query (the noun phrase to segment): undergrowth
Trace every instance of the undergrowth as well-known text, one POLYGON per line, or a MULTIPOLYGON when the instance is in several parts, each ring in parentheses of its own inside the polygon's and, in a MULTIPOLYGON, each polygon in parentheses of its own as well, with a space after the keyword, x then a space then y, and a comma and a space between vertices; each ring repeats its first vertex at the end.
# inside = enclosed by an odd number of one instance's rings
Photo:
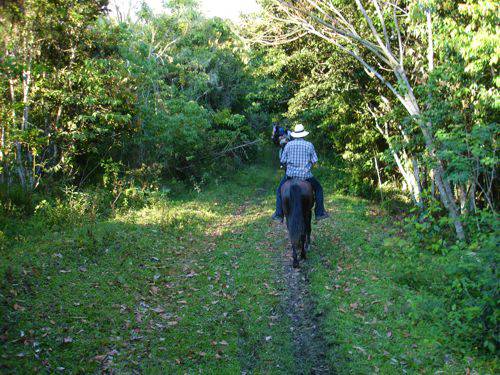
MULTIPOLYGON (((278 286, 275 260, 264 246, 269 237, 269 217, 274 206, 274 191, 278 178, 275 167, 259 165, 215 179, 180 194, 178 186, 137 187, 126 183, 117 191, 112 184, 105 188, 66 189, 60 194, 31 197, 32 211, 22 209, 22 201, 3 208, 9 212, 0 218, 0 370, 9 373, 44 371, 96 372, 101 371, 183 372, 197 370, 205 372, 294 373, 293 343, 289 329, 293 326, 280 307, 284 291, 278 286)), ((469 245, 454 244, 449 237, 434 236, 434 215, 417 221, 410 215, 393 214, 406 211, 403 204, 395 202, 396 210, 388 212, 364 200, 337 194, 339 183, 326 166, 319 169, 332 219, 314 227, 311 257, 305 264, 315 309, 321 323, 320 332, 328 342, 327 358, 338 373, 462 373, 493 374, 499 370, 496 358, 498 307, 496 228, 471 238, 469 245)))

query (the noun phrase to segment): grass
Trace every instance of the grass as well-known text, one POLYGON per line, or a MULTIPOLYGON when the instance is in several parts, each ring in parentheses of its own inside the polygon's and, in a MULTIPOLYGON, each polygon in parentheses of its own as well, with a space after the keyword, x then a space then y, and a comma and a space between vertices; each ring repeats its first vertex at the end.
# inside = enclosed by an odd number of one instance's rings
MULTIPOLYGON (((111 219, 33 233, 25 227, 14 243, 1 254, 1 368, 3 372, 24 373, 37 371, 98 372, 105 369, 127 372, 136 371, 155 373, 195 371, 237 373, 244 371, 268 372, 276 370, 288 372, 293 364, 291 342, 285 322, 273 319, 280 306, 280 298, 276 288, 273 258, 258 243, 266 238, 267 218, 270 214, 273 180, 269 181, 270 169, 250 168, 227 185, 213 187, 207 192, 192 194, 135 211, 122 212, 111 219)), ((24 226, 40 229, 40 224, 28 222, 24 226)))
MULTIPOLYGON (((201 192, 160 199, 144 208, 125 210, 108 219, 75 220, 63 217, 50 221, 63 224, 44 227, 43 217, 36 216, 19 223, 19 227, 10 230, 0 257, 0 370, 5 373, 59 372, 78 373, 95 373, 104 371, 153 373, 294 373, 294 351, 289 319, 283 311, 283 285, 275 254, 283 249, 269 248, 271 229, 269 219, 274 203, 273 191, 279 177, 272 166, 248 167, 225 182, 214 183, 201 192)), ((321 322, 321 331, 328 343, 328 360, 338 373, 464 373, 469 369, 481 374, 494 373, 496 361, 476 356, 473 350, 460 353, 439 314, 443 301, 438 294, 412 287, 415 275, 407 275, 403 266, 405 259, 388 240, 400 235, 391 219, 377 208, 360 199, 327 194, 327 205, 333 209, 332 219, 314 227, 314 247, 305 267, 309 275, 311 293, 321 322)), ((71 215, 71 210, 63 210, 63 215, 71 215)))
POLYGON ((470 348, 455 339, 446 322, 446 298, 431 286, 439 285, 441 275, 435 273, 440 257, 422 252, 421 257, 409 259, 404 250, 397 246, 400 229, 382 210, 366 201, 350 197, 329 195, 328 206, 333 207, 333 219, 316 230, 316 242, 309 265, 311 289, 315 299, 317 312, 323 317, 323 332, 330 344, 329 357, 331 363, 339 374, 350 373, 359 374, 372 373, 391 374, 395 373, 456 374, 466 373, 493 374, 498 370, 496 358, 479 356, 475 348, 470 348))

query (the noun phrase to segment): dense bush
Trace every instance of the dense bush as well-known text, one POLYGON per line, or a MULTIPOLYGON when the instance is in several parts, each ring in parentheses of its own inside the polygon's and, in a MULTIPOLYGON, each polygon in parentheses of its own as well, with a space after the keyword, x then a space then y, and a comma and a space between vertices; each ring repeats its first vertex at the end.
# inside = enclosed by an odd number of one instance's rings
MULTIPOLYGON (((491 213, 482 212, 479 216, 482 228, 488 228, 481 232, 472 232, 470 243, 455 243, 453 233, 444 231, 438 214, 426 214, 422 222, 415 221, 410 216, 406 221, 406 232, 408 237, 392 241, 390 245, 400 248, 404 266, 401 272, 394 276, 400 282, 413 288, 429 290, 447 303, 431 313, 437 317, 442 314, 446 317, 445 322, 464 346, 472 346, 488 352, 496 353, 499 345, 498 329, 499 317, 499 290, 497 265, 499 261, 498 246, 498 226, 496 218, 491 213)), ((427 301, 418 301, 413 308, 416 320, 420 317, 420 313, 425 310, 427 301)), ((476 216, 471 218, 471 225, 476 225, 476 216)))
POLYGON ((0 35, 3 39, 0 89, 3 94, 0 104, 1 137, 0 152, 0 182, 11 187, 20 184, 25 191, 41 190, 58 184, 82 186, 90 182, 99 182, 104 171, 102 161, 110 160, 121 163, 121 175, 133 170, 137 179, 142 171, 159 170, 162 178, 207 178, 213 166, 230 163, 234 159, 248 159, 252 154, 252 148, 235 148, 257 137, 267 116, 255 116, 255 102, 249 94, 259 82, 244 62, 246 53, 241 42, 232 31, 227 21, 202 17, 194 2, 170 2, 170 12, 156 16, 144 5, 137 21, 127 20, 119 22, 105 17, 105 2, 82 1, 77 7, 70 0, 57 3, 26 1, 22 7, 13 3, 2 9, 0 35), (67 13, 69 18, 64 20, 64 31, 58 25, 58 15, 67 13), (43 45, 34 44, 34 39, 41 40, 43 45), (38 16, 44 11, 47 15, 42 19, 38 16))

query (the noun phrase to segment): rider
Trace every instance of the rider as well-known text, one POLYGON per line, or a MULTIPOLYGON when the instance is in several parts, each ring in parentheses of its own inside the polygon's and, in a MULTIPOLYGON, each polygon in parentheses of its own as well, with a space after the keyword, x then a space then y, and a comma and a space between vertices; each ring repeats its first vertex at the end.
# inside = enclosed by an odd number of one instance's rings
POLYGON ((286 173, 281 181, 277 190, 276 201, 276 210, 271 219, 283 222, 283 213, 281 193, 281 188, 287 179, 294 178, 309 181, 314 189, 316 202, 315 207, 315 214, 316 220, 320 220, 328 218, 329 216, 324 207, 323 198, 323 190, 318 180, 314 178, 311 172, 312 167, 318 160, 313 144, 303 139, 309 134, 304 128, 303 124, 297 124, 293 132, 291 132, 292 140, 285 147, 280 162, 286 166, 286 173))
POLYGON ((290 131, 281 126, 277 125, 273 125, 272 139, 274 144, 279 147, 279 158, 281 158, 282 153, 286 145, 290 140, 291 139, 290 135, 290 131))
POLYGON ((273 142, 276 146, 280 146, 282 140, 286 135, 286 130, 282 127, 277 124, 273 126, 273 130, 271 138, 272 138, 273 142))

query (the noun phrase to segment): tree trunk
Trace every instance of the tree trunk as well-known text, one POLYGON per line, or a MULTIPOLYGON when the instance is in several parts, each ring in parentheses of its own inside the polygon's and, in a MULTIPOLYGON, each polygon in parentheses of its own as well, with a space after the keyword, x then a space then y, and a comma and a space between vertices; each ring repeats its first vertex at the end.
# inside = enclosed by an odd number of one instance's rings
POLYGON ((383 202, 384 198, 383 200, 382 182, 379 168, 378 163, 377 157, 375 155, 374 160, 374 165, 377 173, 378 183, 381 198, 381 202, 383 202))
POLYGON ((437 155, 436 149, 432 133, 431 134, 432 122, 424 123, 420 120, 421 116, 421 112, 405 74, 404 71, 400 71, 399 73, 404 80, 403 81, 406 85, 408 91, 405 97, 406 100, 402 103, 411 115, 417 118, 418 124, 424 137, 425 144, 431 158, 435 163, 433 170, 436 185, 440 195, 440 199, 442 203, 447 210, 455 228, 456 234, 458 239, 463 240, 465 239, 465 234, 458 210, 454 198, 449 181, 444 178, 445 174, 444 169, 443 162, 437 155))
POLYGON ((416 201, 418 206, 422 209, 424 208, 423 197, 422 199, 423 191, 422 184, 420 178, 420 170, 418 162, 416 158, 417 157, 412 156, 411 159, 413 173, 414 185, 416 201))
POLYGON ((5 181, 5 162, 4 158, 5 140, 5 126, 3 122, 2 122, 0 130, 1 134, 0 135, 0 182, 2 185, 5 181))
MULTIPOLYGON (((410 159, 405 151, 403 150, 402 156, 404 160, 402 162, 401 158, 394 148, 390 137, 389 136, 387 123, 384 124, 384 129, 379 123, 376 115, 368 106, 368 110, 372 115, 374 119, 376 128, 388 144, 391 153, 395 161, 399 171, 403 178, 405 183, 403 190, 407 187, 410 192, 410 196, 415 204, 423 209, 422 190, 418 176, 419 175, 418 162, 415 157, 411 157, 413 170, 413 175, 409 172, 407 170, 406 166, 409 165, 408 160, 410 159)), ((410 142, 402 130, 403 138, 407 144, 410 142)))
MULTIPOLYGON (((22 81, 23 85, 23 119, 21 127, 21 131, 27 131, 29 127, 29 96, 31 85, 31 79, 30 62, 27 70, 23 71, 22 81)), ((27 160, 21 162, 27 163, 26 168, 23 164, 24 171, 25 181, 25 188, 33 189, 34 185, 34 179, 33 172, 31 167, 34 163, 33 156, 29 148, 27 146, 26 151, 26 156, 27 160)), ((20 145, 20 151, 21 159, 23 154, 22 151, 23 147, 20 145)))

